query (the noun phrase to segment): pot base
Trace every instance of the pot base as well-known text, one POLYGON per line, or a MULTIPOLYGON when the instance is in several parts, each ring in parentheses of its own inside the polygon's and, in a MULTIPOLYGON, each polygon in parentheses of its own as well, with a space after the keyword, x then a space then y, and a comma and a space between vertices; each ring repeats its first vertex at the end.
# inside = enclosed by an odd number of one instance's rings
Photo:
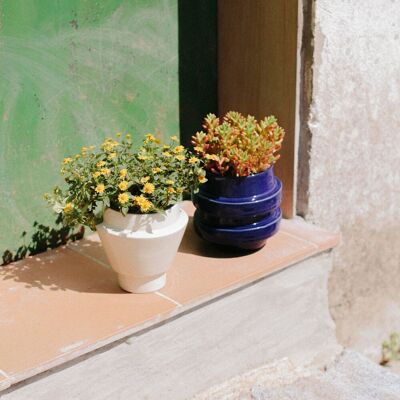
POLYGON ((155 278, 150 280, 145 278, 139 278, 134 276, 118 274, 118 281, 121 288, 126 291, 132 293, 144 293, 153 292, 158 290, 165 286, 166 282, 166 273, 155 278))

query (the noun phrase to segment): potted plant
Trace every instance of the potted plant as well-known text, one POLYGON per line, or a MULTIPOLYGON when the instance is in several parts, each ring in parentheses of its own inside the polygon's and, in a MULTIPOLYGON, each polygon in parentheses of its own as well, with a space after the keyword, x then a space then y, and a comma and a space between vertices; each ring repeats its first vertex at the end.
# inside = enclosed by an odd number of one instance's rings
POLYGON ((182 146, 177 143, 177 137, 173 136, 169 144, 164 145, 150 133, 146 136, 140 149, 134 151, 130 135, 126 134, 122 139, 107 138, 96 151, 95 146, 83 147, 81 153, 64 159, 61 172, 66 184, 65 190, 56 186, 51 194, 44 195, 56 212, 61 213, 65 224, 72 226, 79 224, 85 225, 93 230, 97 230, 106 254, 111 265, 118 275, 118 280, 121 287, 128 292, 141 293, 155 291, 164 286, 166 281, 166 273, 176 253, 184 233, 189 218, 178 204, 184 192, 196 190, 199 184, 206 180, 204 170, 200 167, 201 161, 182 146))
POLYGON ((284 132, 273 115, 258 122, 252 115, 245 117, 237 112, 229 112, 221 119, 210 113, 204 120, 204 131, 198 132, 192 137, 195 153, 203 160, 207 181, 193 197, 193 201, 196 207, 194 222, 196 230, 201 237, 211 242, 246 249, 257 249, 263 246, 268 238, 277 232, 281 218, 280 206, 282 193, 282 185, 279 179, 274 176, 273 165, 279 158, 278 152, 283 140, 284 132))

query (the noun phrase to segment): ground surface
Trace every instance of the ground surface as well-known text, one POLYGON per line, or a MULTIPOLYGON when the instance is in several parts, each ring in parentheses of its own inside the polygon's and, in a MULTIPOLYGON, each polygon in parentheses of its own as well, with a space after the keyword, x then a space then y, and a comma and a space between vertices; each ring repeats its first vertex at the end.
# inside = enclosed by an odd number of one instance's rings
POLYGON ((2 400, 52 400, 155 399, 172 400, 187 399, 213 386, 252 369, 286 358, 295 369, 305 366, 322 367, 330 364, 341 351, 334 334, 334 325, 328 312, 327 293, 326 285, 331 263, 329 255, 324 254, 305 261, 272 276, 256 284, 141 335, 133 337, 107 350, 91 356, 67 367, 10 389, 3 395, 2 400))
POLYGON ((383 368, 356 352, 347 350, 342 353, 333 364, 328 367, 326 371, 307 368, 295 368, 286 360, 282 360, 273 364, 251 371, 241 376, 236 377, 197 396, 196 400, 304 400, 400 400, 400 377, 383 368))

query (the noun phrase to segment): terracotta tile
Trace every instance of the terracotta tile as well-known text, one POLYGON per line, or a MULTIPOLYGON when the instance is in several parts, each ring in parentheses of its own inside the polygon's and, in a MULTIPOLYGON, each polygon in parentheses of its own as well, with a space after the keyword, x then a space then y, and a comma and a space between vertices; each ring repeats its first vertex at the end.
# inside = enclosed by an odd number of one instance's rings
POLYGON ((98 262, 102 265, 111 268, 108 260, 106 255, 103 250, 99 237, 97 233, 92 233, 81 240, 74 242, 68 244, 67 247, 74 251, 79 253, 98 262))
POLYGON ((340 241, 340 233, 335 233, 329 232, 304 221, 303 219, 299 218, 295 218, 290 220, 282 220, 281 226, 281 230, 284 232, 309 241, 317 245, 321 251, 332 248, 338 245, 340 241))
POLYGON ((211 245, 201 239, 195 234, 191 217, 188 227, 172 268, 168 275, 167 284, 160 292, 182 304, 191 303, 197 303, 216 296, 229 290, 255 280, 303 259, 319 250, 316 245, 288 234, 282 231, 270 239, 264 248, 258 251, 245 253, 211 245))
POLYGON ((79 355, 100 344, 124 336, 132 331, 146 326, 168 316, 176 306, 171 302, 155 294, 132 295, 120 290, 114 272, 66 248, 51 251, 0 269, 0 368, 15 379, 20 380, 79 355))
MULTIPOLYGON (((339 236, 322 230, 300 220, 282 220, 280 232, 269 240, 264 248, 256 252, 250 253, 235 252, 230 249, 214 246, 202 240, 195 234, 191 218, 178 253, 168 274, 167 285, 160 292, 181 304, 197 304, 276 271, 297 262, 318 252, 336 246, 339 236)), ((82 241, 76 244, 81 252, 108 265, 108 261, 103 251, 96 234, 88 238, 88 242, 82 241)), ((194 214, 194 205, 190 202, 185 202, 181 205, 190 216, 194 214)))
MULTIPOLYGON (((110 267, 99 240, 96 234, 62 248, 0 268, 0 369, 11 377, 7 380, 0 373, 0 389, 8 386, 11 379, 15 382, 43 371, 93 349, 151 325, 191 307, 253 281, 337 244, 338 237, 300 221, 282 221, 281 231, 268 241, 264 248, 256 252, 244 253, 210 245, 195 235, 191 218, 186 233, 168 276, 167 284, 160 294, 127 294, 119 288, 115 274, 110 267), (172 299, 186 307, 178 307, 167 298, 172 299)), ((190 201, 182 204, 190 216, 194 209, 190 201)))

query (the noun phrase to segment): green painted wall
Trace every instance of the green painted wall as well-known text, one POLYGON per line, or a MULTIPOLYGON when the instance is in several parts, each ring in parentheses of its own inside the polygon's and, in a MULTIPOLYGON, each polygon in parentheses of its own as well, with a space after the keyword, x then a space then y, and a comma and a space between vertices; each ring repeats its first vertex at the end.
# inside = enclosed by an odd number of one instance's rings
POLYGON ((50 225, 54 218, 42 199, 42 194, 58 182, 59 161, 66 155, 76 152, 84 145, 98 143, 105 136, 120 131, 128 131, 137 135, 155 131, 165 135, 176 134, 179 128, 178 61, 178 0, 0 0, 0 258, 5 249, 13 250, 21 244, 21 232, 28 231, 25 240, 29 241, 34 221, 50 225))

